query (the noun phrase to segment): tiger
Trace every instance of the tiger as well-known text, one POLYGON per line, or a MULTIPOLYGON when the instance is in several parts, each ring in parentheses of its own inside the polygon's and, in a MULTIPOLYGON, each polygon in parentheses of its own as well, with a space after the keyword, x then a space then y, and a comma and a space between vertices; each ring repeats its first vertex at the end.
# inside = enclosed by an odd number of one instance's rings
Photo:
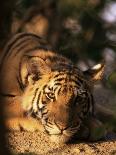
POLYGON ((12 130, 36 131, 41 130, 48 134, 50 138, 56 141, 66 143, 76 134, 78 135, 78 132, 87 117, 94 117, 94 101, 92 93, 93 86, 95 82, 101 79, 104 69, 104 64, 98 64, 91 68, 85 71, 81 71, 70 59, 60 54, 56 51, 42 38, 34 34, 28 33, 22 33, 17 33, 9 40, 0 56, 0 104, 3 104, 3 108, 6 128, 7 127, 12 130))

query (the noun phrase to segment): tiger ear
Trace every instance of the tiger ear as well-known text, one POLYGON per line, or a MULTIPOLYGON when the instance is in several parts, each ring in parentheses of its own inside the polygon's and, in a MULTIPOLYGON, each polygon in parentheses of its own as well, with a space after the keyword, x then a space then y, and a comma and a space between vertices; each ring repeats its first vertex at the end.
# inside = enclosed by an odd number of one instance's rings
POLYGON ((98 64, 87 70, 83 72, 85 76, 87 79, 88 80, 91 82, 95 82, 101 80, 103 76, 105 66, 104 63, 100 63, 102 64, 98 64))
POLYGON ((42 76, 40 75, 48 74, 52 71, 51 70, 49 66, 47 64, 42 58, 38 57, 32 57, 30 58, 26 58, 23 63, 21 67, 21 78, 24 85, 27 85, 28 83, 32 84, 36 81, 42 76))
POLYGON ((51 70, 47 63, 46 64, 45 60, 39 57, 31 57, 28 62, 28 70, 29 74, 40 74, 41 75, 46 74, 50 72, 51 72, 51 70))

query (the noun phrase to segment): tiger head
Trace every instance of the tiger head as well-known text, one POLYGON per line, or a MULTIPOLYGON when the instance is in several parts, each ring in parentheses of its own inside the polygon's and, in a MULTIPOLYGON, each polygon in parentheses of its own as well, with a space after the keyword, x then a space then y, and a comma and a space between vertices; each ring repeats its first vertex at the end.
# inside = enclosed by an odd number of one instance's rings
POLYGON ((52 64, 52 67, 43 60, 36 57, 32 57, 29 63, 29 71, 31 68, 31 72, 28 73, 28 77, 21 80, 27 79, 26 85, 25 92, 23 96, 23 108, 27 111, 33 113, 42 123, 44 127, 46 132, 50 135, 53 140, 60 142, 67 142, 73 135, 77 133, 84 118, 89 114, 93 114, 93 99, 91 91, 92 84, 101 77, 103 71, 104 65, 99 64, 88 70, 83 72, 81 71, 71 63, 68 60, 68 63, 62 61, 59 65, 52 64))

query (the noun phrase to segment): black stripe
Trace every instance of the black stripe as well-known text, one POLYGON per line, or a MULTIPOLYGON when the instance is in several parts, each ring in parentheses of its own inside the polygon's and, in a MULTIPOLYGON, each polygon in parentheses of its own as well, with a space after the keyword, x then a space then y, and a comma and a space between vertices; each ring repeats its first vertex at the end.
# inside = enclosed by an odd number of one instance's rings
POLYGON ((88 93, 88 97, 86 102, 87 102, 83 108, 85 108, 85 111, 83 112, 85 116, 89 111, 91 114, 92 115, 94 115, 94 105, 92 104, 94 104, 93 100, 93 96, 92 95, 88 93), (89 110, 92 109, 92 111, 89 110))
POLYGON ((39 102, 41 94, 41 92, 40 92, 37 99, 37 106, 38 110, 40 110, 39 106, 39 102))
MULTIPOLYGON (((14 50, 14 52, 16 51, 17 52, 20 47, 21 45, 22 47, 22 45, 27 43, 27 45, 30 40, 33 41, 32 38, 31 36, 31 39, 28 35, 28 38, 25 38, 26 36, 23 38, 21 38, 18 40, 17 41, 12 47, 9 51, 9 54, 8 52, 7 57, 11 55, 13 50, 14 50), (18 48, 18 49, 17 50, 17 48, 18 48)), ((13 53, 14 54, 15 56, 15 53, 13 53)))
POLYGON ((48 86, 46 85, 44 85, 43 90, 46 90, 44 89, 48 86))
POLYGON ((21 90, 24 91, 24 86, 21 82, 18 77, 16 77, 18 84, 21 90))
POLYGON ((60 89, 58 91, 58 96, 60 91, 61 91, 61 86, 60 89))
MULTIPOLYGON (((62 88, 60 88, 57 93, 59 96, 59 93, 61 89, 62 88)), ((54 90, 54 93, 58 88, 57 86, 54 90)))
POLYGON ((5 94, 0 92, 0 95, 6 97, 15 97, 17 95, 9 94, 5 94))
POLYGON ((59 86, 63 85, 62 84, 58 82, 53 85, 59 86))
POLYGON ((92 106, 92 115, 96 114, 95 113, 94 106, 94 99, 92 93, 91 95, 91 102, 90 106, 92 106))
MULTIPOLYGON (((42 112, 42 117, 48 113, 48 109, 46 112, 42 112)), ((41 110, 44 111, 44 109, 41 110)))
POLYGON ((78 79, 76 80, 71 79, 70 81, 74 82, 77 85, 78 88, 81 86, 82 86, 82 83, 79 82, 78 79), (79 87, 78 86, 79 86, 79 87))
POLYGON ((15 43, 17 43, 17 42, 20 38, 21 40, 23 36, 24 37, 28 35, 25 33, 20 33, 22 34, 18 34, 13 37, 8 43, 6 46, 5 51, 4 49, 5 53, 4 57, 6 57, 6 56, 10 51, 10 50, 15 43))
MULTIPOLYGON (((41 48, 41 46, 36 45, 32 45, 35 46, 29 49, 28 48, 28 44, 30 42, 28 42, 24 44, 16 51, 16 52, 14 56, 16 56, 19 52, 20 54, 21 49, 23 52, 23 53, 32 52, 30 51, 40 50, 41 48), (23 48, 27 47, 26 49, 23 48), (27 46, 26 47, 26 45, 27 45, 27 46)), ((43 47, 42 49, 46 51, 46 48, 43 47)), ((31 57, 35 57, 35 56, 29 56, 31 59, 31 57)), ((39 56, 36 56, 36 58, 37 57, 39 56)), ((26 55, 26 54, 25 53, 25 55, 26 55)))
POLYGON ((85 105, 87 110, 85 111, 89 112, 91 107, 90 108, 91 104, 91 98, 89 92, 87 92, 87 98, 86 96, 87 100, 86 102, 88 103, 85 105))
POLYGON ((59 72, 58 74, 53 77, 56 78, 58 77, 66 74, 65 72, 59 72))
POLYGON ((76 84, 81 87, 82 86, 84 82, 83 79, 78 78, 77 81, 75 81, 76 84))
POLYGON ((39 88, 36 88, 35 93, 34 91, 34 95, 32 101, 32 106, 35 99, 37 92, 39 88))
POLYGON ((52 91, 53 89, 53 87, 48 86, 47 89, 48 87, 49 91, 52 91))
MULTIPOLYGON (((27 41, 22 43, 20 47, 17 49, 16 49, 15 53, 12 54, 15 56, 19 53, 21 52, 19 51, 23 51, 24 54, 26 49, 26 51, 29 50, 30 52, 29 46, 32 42, 32 40, 30 39, 28 40, 27 41), (29 43, 30 43, 30 44, 29 45, 29 43)), ((36 47, 30 47, 32 49, 36 47)), ((32 45, 35 46, 37 45, 32 45)))
POLYGON ((54 90, 53 88, 54 92, 59 88, 57 86, 54 90))
POLYGON ((22 68, 21 69, 22 65, 23 60, 22 62, 23 57, 21 57, 19 64, 18 74, 20 82, 23 86, 24 88, 25 86, 25 85, 22 80, 21 74, 21 70, 22 68))
POLYGON ((59 78, 54 81, 55 82, 59 82, 65 80, 67 78, 59 78))
MULTIPOLYGON (((26 47, 29 48, 28 45, 30 45, 31 43, 28 42, 31 41, 32 41, 33 46, 32 44, 32 46, 34 47, 30 49, 29 50, 29 52, 36 50, 38 50, 42 49, 46 51, 50 50, 45 46, 42 46, 39 40, 37 40, 39 38, 35 38, 33 39, 37 39, 35 40, 32 39, 34 38, 30 38, 28 36, 28 38, 20 42, 20 43, 18 44, 22 46, 18 48, 20 49, 17 49, 15 54, 13 55, 16 56, 19 51, 23 50, 26 45, 28 46, 26 47), (35 42, 33 42, 33 41, 34 41, 35 42), (38 43, 38 41, 39 41, 39 42, 38 43)), ((18 46, 19 45, 15 46, 18 47, 18 46)), ((14 48, 15 48, 15 47, 14 46, 14 48)))
MULTIPOLYGON (((6 46, 5 50, 4 48, 5 53, 4 57, 6 57, 6 56, 10 51, 12 47, 16 42, 17 44, 17 41, 21 39, 22 41, 22 38, 32 36, 32 39, 34 37, 39 40, 42 40, 42 38, 33 34, 29 33, 21 33, 17 34, 10 40, 6 46)), ((3 59, 4 59, 4 58, 3 57, 3 59)))
POLYGON ((22 39, 22 37, 29 35, 31 34, 22 33, 20 34, 18 34, 13 37, 7 44, 5 47, 3 53, 4 51, 4 54, 2 60, 0 64, 0 69, 1 67, 4 62, 5 57, 7 56, 10 51, 10 50, 15 43, 20 39, 22 39))

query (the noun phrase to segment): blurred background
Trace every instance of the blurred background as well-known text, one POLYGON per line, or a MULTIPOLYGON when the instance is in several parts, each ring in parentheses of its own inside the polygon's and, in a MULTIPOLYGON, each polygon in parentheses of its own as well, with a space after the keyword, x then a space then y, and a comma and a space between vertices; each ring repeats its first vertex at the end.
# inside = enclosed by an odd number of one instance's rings
MULTIPOLYGON (((31 32, 36 34, 46 39, 58 53, 60 53, 71 59, 80 69, 85 70, 89 67, 99 62, 104 61, 106 66, 105 69, 104 77, 102 81, 102 86, 107 89, 111 91, 111 94, 116 93, 116 1, 114 0, 56 0, 58 1, 52 0, 5 0, 1 2, 0 9, 1 13, 0 14, 0 48, 1 52, 7 41, 11 37, 16 33, 21 32, 31 32)), ((116 108, 116 95, 114 95, 114 99, 113 103, 116 108)))
POLYGON ((52 0, 5 0, 1 2, 0 9, 1 13, 0 14, 0 50, 2 50, 6 43, 8 39, 16 33, 21 32, 31 32, 36 34, 46 39, 58 53, 60 53, 71 59, 80 69, 85 70, 89 67, 93 65, 102 61, 105 61, 105 66, 106 64, 105 70, 104 77, 102 81, 102 85, 107 88, 112 90, 113 92, 116 91, 116 0, 56 0, 58 1, 52 0))
POLYGON ((86 69, 87 67, 92 65, 104 59, 110 66, 111 70, 116 69, 116 65, 112 62, 116 60, 116 1, 114 0, 56 0, 58 1, 50 0, 6 0, 1 4, 0 8, 1 12, 0 17, 0 44, 1 50, 9 38, 16 33, 24 31, 34 33, 48 40, 49 43, 60 53, 70 58, 79 65, 82 69, 86 69))
MULTIPOLYGON (((1 53, 8 39, 10 39, 15 33, 22 32, 29 32, 34 33, 46 39, 58 53, 60 53, 71 59, 80 69, 85 70, 91 66, 95 64, 100 62, 105 61, 105 71, 103 79, 101 84, 98 90, 98 98, 102 94, 101 98, 105 103, 106 107, 110 103, 112 108, 116 110, 116 1, 114 0, 56 0, 58 1, 52 0, 5 0, 1 2, 0 9, 0 47, 1 53)), ((95 91, 95 95, 97 94, 95 91)))
POLYGON ((10 37, 16 33, 24 31, 34 33, 46 39, 52 46, 58 52, 73 60, 78 66, 80 69, 84 70, 93 65, 104 60, 106 65, 105 77, 103 81, 104 85, 110 87, 114 90, 116 89, 116 1, 114 0, 56 0, 58 1, 52 0, 5 0, 1 2, 0 9, 1 10, 0 17, 0 49, 2 50, 5 44, 10 37))
POLYGON ((31 32, 36 34, 46 39, 58 53, 60 53, 71 59, 80 69, 85 70, 91 66, 102 61, 105 61, 105 71, 103 79, 101 84, 97 85, 94 93, 96 102, 100 104, 104 104, 109 109, 113 110, 116 118, 116 0, 56 0, 58 1, 52 0, 5 0, 0 2, 0 51, 1 53, 6 43, 15 33, 22 32, 31 32))

